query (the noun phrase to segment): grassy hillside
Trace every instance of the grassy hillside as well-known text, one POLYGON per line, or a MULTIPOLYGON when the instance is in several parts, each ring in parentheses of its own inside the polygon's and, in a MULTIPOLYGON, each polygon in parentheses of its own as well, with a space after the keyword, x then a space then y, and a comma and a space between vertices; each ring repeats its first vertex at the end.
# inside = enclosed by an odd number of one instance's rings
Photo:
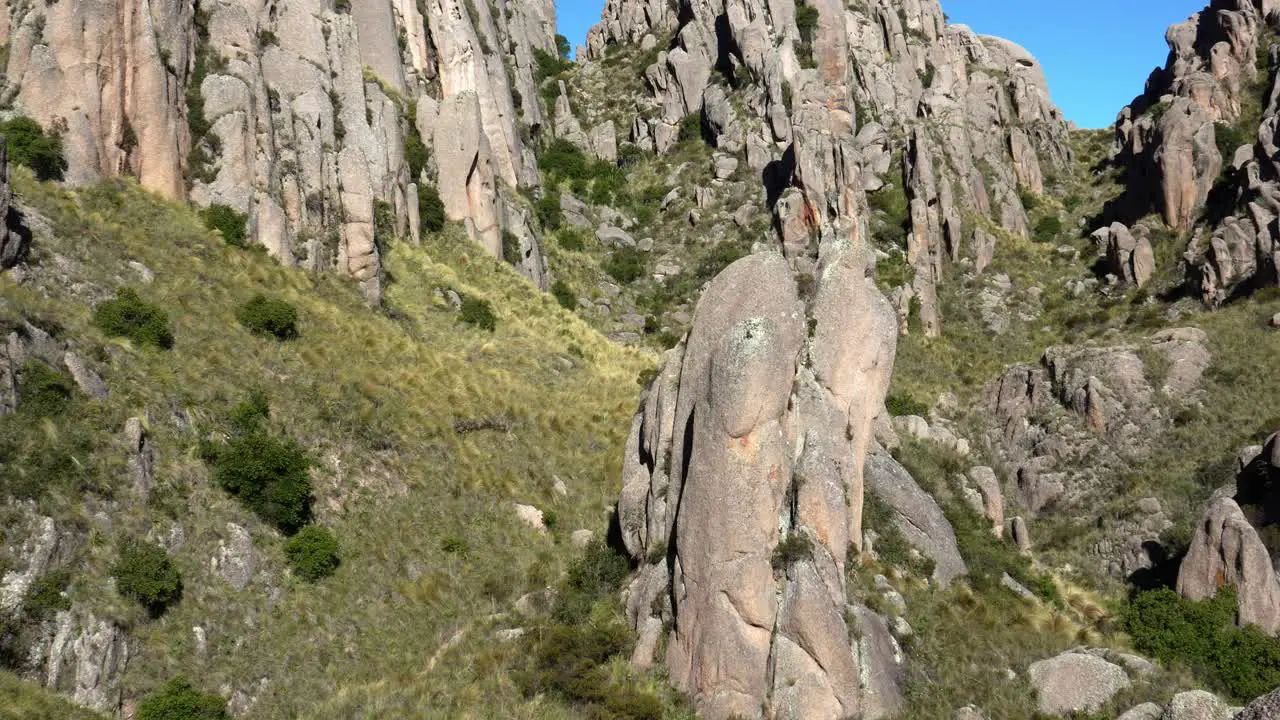
POLYGON ((443 651, 452 641, 503 623, 495 617, 523 593, 553 584, 577 553, 568 540, 575 528, 603 533, 617 488, 621 447, 638 394, 637 377, 654 358, 612 344, 469 242, 452 226, 418 247, 398 242, 388 252, 391 279, 384 310, 369 309, 350 282, 282 267, 260 253, 231 248, 203 227, 196 213, 119 182, 76 191, 35 182, 23 171, 14 177, 20 199, 33 210, 34 251, 26 283, 0 277, 0 313, 11 328, 27 320, 71 342, 104 375, 112 394, 102 403, 77 395, 67 410, 39 424, 16 415, 0 419, 5 440, 33 457, 69 458, 74 473, 62 473, 68 462, 24 462, 25 472, 4 472, 5 494, 27 496, 77 538, 68 562, 71 601, 121 622, 138 642, 125 678, 126 699, 138 697, 179 672, 207 691, 258 697, 250 717, 387 717, 378 698, 416 687, 413 716, 474 717, 557 717, 546 701, 527 702, 510 687, 479 671, 474 685, 456 682, 457 673, 474 671, 476 657, 443 651), (295 439, 314 461, 315 521, 334 531, 342 559, 335 575, 312 585, 288 573, 280 534, 212 483, 199 442, 224 435, 231 410, 254 391, 269 400, 271 432, 295 439), (121 542, 176 537, 172 556, 183 578, 182 599, 157 619, 115 593, 109 577, 121 542), (175 341, 171 350, 139 347, 105 335, 91 323, 92 307, 126 284, 169 313, 175 341), (145 501, 131 494, 117 435, 131 416, 144 416, 156 447, 156 486, 145 501), (299 310, 298 338, 286 341, 253 335, 236 322, 237 307, 264 292, 291 302, 299 310), (259 564, 251 585, 238 593, 211 569, 211 561, 231 521, 250 530, 259 564), (464 322, 438 289, 489 301, 497 320, 492 333, 464 322), (543 536, 516 520, 514 501, 546 510, 551 531, 543 536), (195 625, 208 636, 208 652, 200 656, 192 638, 195 625), (552 489, 558 478, 568 489, 563 497, 552 489))
POLYGON ((41 689, 33 684, 21 681, 11 673, 0 671, 0 720, 101 720, 102 716, 85 710, 74 705, 54 693, 41 689))

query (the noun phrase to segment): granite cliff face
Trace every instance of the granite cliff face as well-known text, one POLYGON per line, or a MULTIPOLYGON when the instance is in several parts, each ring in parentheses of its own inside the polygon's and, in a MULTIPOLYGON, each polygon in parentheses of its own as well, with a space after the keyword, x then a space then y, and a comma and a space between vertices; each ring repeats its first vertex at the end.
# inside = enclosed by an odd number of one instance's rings
POLYGON ((1205 301, 1216 304, 1253 287, 1276 284, 1276 219, 1280 214, 1280 166, 1276 166, 1276 29, 1280 27, 1280 7, 1269 0, 1231 0, 1211 3, 1205 10, 1170 28, 1166 37, 1171 51, 1166 66, 1153 72, 1142 95, 1121 111, 1116 122, 1113 162, 1123 169, 1126 191, 1106 212, 1128 225, 1150 212, 1157 212, 1168 226, 1190 238, 1185 251, 1188 282, 1196 287, 1205 301))
POLYGON ((853 213, 861 199, 851 188, 905 194, 906 213, 883 218, 891 237, 905 232, 905 240, 877 243, 881 256, 903 258, 913 277, 893 290, 903 320, 917 301, 924 331, 935 336, 943 328, 936 294, 944 263, 965 260, 984 265, 999 234, 1029 235, 1029 224, 1021 195, 1045 193, 1046 183, 1067 170, 1071 155, 1063 116, 1051 103, 1041 67, 1025 50, 1005 40, 977 35, 964 26, 947 26, 938 2, 866 2, 849 7, 828 3, 687 3, 676 13, 668 4, 617 0, 607 3, 602 23, 591 30, 584 53, 591 59, 603 58, 613 44, 634 43, 657 49, 656 61, 643 72, 649 97, 640 99, 629 140, 639 147, 664 152, 676 142, 681 119, 698 113, 717 149, 745 156, 747 165, 764 180, 770 212, 789 256, 804 255, 818 215, 829 212, 853 213))
POLYGON ((543 123, 532 73, 534 50, 555 52, 555 18, 552 3, 417 3, 400 0, 348 3, 316 0, 288 3, 213 0, 201 3, 73 1, 41 6, 8 2, 0 19, 0 42, 9 46, 5 93, 8 105, 63 134, 70 183, 82 184, 117 175, 133 175, 148 189, 201 204, 224 204, 249 215, 250 236, 283 263, 336 271, 359 279, 371 300, 380 297, 383 252, 392 234, 416 240, 419 223, 417 183, 438 185, 449 217, 466 221, 474 238, 495 255, 502 255, 502 230, 515 234, 521 246, 524 272, 545 287, 546 275, 533 229, 511 189, 538 185, 538 171, 519 129, 543 123), (405 146, 422 142, 433 152, 426 167, 416 167, 405 146))

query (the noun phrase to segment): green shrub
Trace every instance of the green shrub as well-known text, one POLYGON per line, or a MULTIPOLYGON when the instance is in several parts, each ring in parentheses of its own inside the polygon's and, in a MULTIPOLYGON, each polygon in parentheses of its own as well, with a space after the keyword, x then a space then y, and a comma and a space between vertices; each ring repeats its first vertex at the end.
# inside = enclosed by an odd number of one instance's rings
POLYGON ((424 232, 438 232, 444 228, 446 217, 444 205, 436 187, 425 183, 418 186, 419 211, 420 219, 420 229, 424 232))
POLYGON ((622 247, 613 251, 605 263, 603 269, 608 274, 620 283, 627 284, 635 281, 642 277, 645 273, 646 258, 643 252, 635 248, 622 247))
POLYGON ((488 301, 474 296, 464 295, 462 299, 461 312, 461 320, 478 328, 492 332, 496 329, 496 318, 488 301))
POLYGON ((337 542, 328 529, 314 525, 307 525, 286 543, 285 550, 286 556, 295 573, 305 580, 313 582, 329 576, 336 570, 340 562, 337 542))
POLYGON ((908 416, 912 415, 924 417, 928 415, 929 409, 927 405, 916 400, 911 396, 899 393, 890 393, 886 398, 885 407, 892 416, 908 416))
POLYGON ((813 45, 820 16, 818 9, 812 5, 797 3, 795 17, 800 39, 796 49, 798 59, 804 68, 812 68, 816 66, 813 55, 813 45))
POLYGON ((20 374, 18 410, 39 417, 52 417, 61 414, 74 397, 75 387, 73 380, 67 375, 52 368, 43 362, 32 359, 25 363, 20 374))
POLYGON ((298 337, 297 325, 298 313, 293 304, 281 299, 258 294, 242 305, 235 314, 240 324, 255 334, 274 337, 282 341, 298 337))
POLYGON ((589 161, 581 149, 563 138, 556 138, 539 158, 539 168, 554 179, 561 180, 589 179, 588 174, 589 161))
POLYGON ((203 694, 181 675, 172 679, 143 699, 136 710, 136 720, 223 720, 227 717, 225 701, 220 696, 203 694))
POLYGON ((543 81, 558 75, 572 67, 572 63, 562 57, 558 57, 539 48, 535 48, 533 52, 535 63, 535 83, 540 85, 543 81))
POLYGON ((502 247, 502 254, 504 261, 511 265, 516 266, 520 265, 524 258, 521 248, 521 243, 518 237, 510 231, 504 228, 501 233, 502 247))
POLYGON ((678 129, 678 141, 683 143, 697 141, 702 139, 702 121, 700 113, 695 112, 684 117, 680 122, 678 129))
POLYGON ((430 151, 423 141, 412 120, 409 124, 409 130, 405 135, 405 157, 410 175, 410 182, 419 183, 419 193, 425 183, 421 183, 421 176, 430 160, 430 151))
POLYGON ((334 6, 335 12, 342 13, 349 13, 351 8, 351 0, 334 0, 334 6))
MULTIPOLYGON (((876 221, 873 227, 873 237, 884 247, 906 248, 906 227, 909 216, 909 203, 902 185, 891 183, 867 195, 869 207, 876 213, 876 221)), ((900 163, 900 157, 894 157, 900 163)))
POLYGON ((808 536, 798 531, 789 535, 776 546, 772 558, 772 565, 775 570, 781 570, 796 562, 811 558, 813 549, 812 544, 808 536))
POLYGON ((213 204, 201 210, 201 216, 207 228, 219 232, 225 242, 233 247, 244 248, 248 246, 247 224, 248 216, 226 205, 218 204, 213 204))
POLYGON ((1061 233, 1063 226, 1061 219, 1056 215, 1049 215, 1040 219, 1036 224, 1033 231, 1033 238, 1036 242, 1045 243, 1050 243, 1061 233))
POLYGON ((556 280, 551 287, 551 293, 558 303, 566 310, 573 311, 577 306, 577 298, 575 294, 563 280, 556 280))
POLYGON ((158 614, 178 599, 182 590, 182 582, 179 570, 175 567, 164 549, 157 545, 148 542, 134 541, 123 546, 112 572, 116 579, 117 589, 121 595, 136 601, 153 614, 158 614))
POLYGON ((554 231, 560 229, 563 223, 563 213, 560 202, 560 192, 553 190, 547 190, 542 197, 537 200, 534 207, 535 213, 545 230, 554 231))
POLYGON ((572 48, 567 38, 564 35, 556 33, 555 40, 558 53, 560 57, 567 60, 572 48))
POLYGON ((1245 131, 1234 125, 1219 122, 1214 125, 1216 145, 1225 164, 1229 164, 1232 160, 1235 152, 1241 146, 1254 142, 1245 131))
POLYGON ((212 467, 215 482, 260 517, 286 534, 296 533, 310 521, 312 498, 309 471, 313 462, 295 441, 276 437, 260 427, 255 427, 234 436, 223 446, 207 444, 202 448, 202 454, 212 467))
POLYGON ((23 116, 0 122, 0 136, 4 137, 7 143, 8 161, 29 167, 38 179, 46 181, 53 180, 62 180, 68 165, 63 156, 62 140, 58 135, 51 133, 46 134, 39 124, 30 118, 23 116))
POLYGON ((65 570, 54 570, 42 574, 33 581, 24 594, 21 607, 27 618, 35 622, 41 622, 57 612, 70 609, 72 601, 63 594, 70 581, 70 573, 65 570))
POLYGON ((374 235, 377 246, 384 249, 390 245, 397 237, 397 225, 395 209, 391 203, 383 200, 374 200, 374 235))
POLYGON ((149 345, 163 349, 171 348, 174 340, 166 313, 157 306, 143 301, 133 288, 123 287, 118 289, 116 299, 102 302, 95 307, 93 322, 95 326, 110 336, 129 338, 134 343, 141 346, 149 345))
POLYGON ((712 279, 730 265, 748 254, 748 249, 738 244, 731 242, 720 242, 713 246, 700 260, 694 271, 694 282, 699 285, 712 279))
POLYGON ((583 232, 576 228, 563 228, 556 236, 558 244, 562 249, 573 252, 581 252, 585 250, 587 242, 583 232))

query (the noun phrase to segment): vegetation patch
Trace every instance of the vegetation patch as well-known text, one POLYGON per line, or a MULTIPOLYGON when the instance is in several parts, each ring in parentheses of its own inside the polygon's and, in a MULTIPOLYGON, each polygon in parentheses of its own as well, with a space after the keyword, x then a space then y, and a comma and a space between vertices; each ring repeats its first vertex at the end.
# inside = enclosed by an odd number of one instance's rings
POLYGON ((444 205, 437 188, 433 185, 423 183, 418 186, 420 225, 421 232, 440 232, 444 227, 446 220, 446 215, 444 205))
POLYGON ((95 307, 94 324, 108 336, 129 338, 136 345, 168 349, 173 346, 174 340, 167 313, 157 305, 143 301, 137 291, 130 287, 122 287, 117 290, 116 299, 102 302, 95 307))
POLYGON ((248 219, 247 214, 241 213, 226 205, 220 204, 212 204, 200 212, 207 228, 218 232, 226 243, 234 247, 243 248, 248 247, 247 223, 248 219))
POLYGON ((241 325, 255 334, 274 337, 280 340, 295 339, 298 335, 297 325, 298 315, 297 310, 291 303, 279 298, 258 294, 238 308, 236 315, 241 325))
POLYGON ((144 698, 138 706, 136 713, 136 720, 223 720, 227 717, 225 701, 217 695, 205 694, 196 688, 185 677, 179 676, 172 679, 144 698))
POLYGON ((116 579, 117 590, 123 596, 136 601, 154 615, 158 615, 179 599, 182 592, 182 579, 179 571, 163 548, 150 542, 132 541, 122 546, 112 572, 116 579))
POLYGON ((1218 589, 1214 597, 1198 602, 1187 600, 1167 587, 1140 593, 1134 598, 1123 618, 1137 650, 1166 663, 1186 665, 1215 689, 1241 702, 1247 702, 1280 686, 1280 641, 1267 635, 1255 626, 1236 627, 1237 597, 1234 587, 1226 586, 1218 589))
POLYGON ((307 581, 314 582, 334 574, 340 563, 338 543, 329 530, 318 525, 308 525, 291 538, 285 545, 285 554, 295 574, 307 581))
POLYGON ((497 320, 489 302, 485 299, 470 295, 463 295, 460 316, 462 322, 490 332, 495 332, 497 320))
POLYGON ((38 417, 53 417, 63 413, 74 397, 75 387, 73 380, 67 375, 38 360, 32 359, 25 363, 20 374, 19 411, 38 417))
POLYGON ((0 123, 0 133, 7 145, 8 161, 30 168, 37 178, 44 181, 61 181, 68 166, 63 156, 62 137, 52 133, 46 133, 38 123, 29 117, 19 116, 0 123))

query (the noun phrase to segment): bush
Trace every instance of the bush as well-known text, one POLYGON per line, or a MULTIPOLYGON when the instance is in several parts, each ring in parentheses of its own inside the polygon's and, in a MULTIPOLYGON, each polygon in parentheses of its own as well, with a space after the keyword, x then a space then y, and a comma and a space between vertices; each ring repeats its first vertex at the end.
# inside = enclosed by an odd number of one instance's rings
POLYGON ((181 576, 164 549, 157 545, 146 542, 134 541, 123 546, 112 572, 117 582, 117 589, 122 596, 135 600, 153 614, 159 614, 180 597, 182 589, 181 576))
POLYGON ((535 213, 545 230, 554 231, 560 229, 563 223, 563 213, 560 203, 560 192, 553 190, 547 190, 542 197, 538 199, 534 207, 535 213))
POLYGON ((586 242, 583 232, 575 228, 565 228, 557 234, 557 242, 562 249, 573 252, 583 252, 586 248, 586 242))
POLYGON ((502 247, 502 254, 504 261, 511 265, 516 266, 520 265, 524 258, 521 248, 521 243, 518 237, 510 231, 504 228, 501 233, 502 247))
POLYGON ((438 232, 443 229, 446 219, 445 209, 437 188, 432 185, 420 184, 418 189, 420 228, 424 232, 438 232))
POLYGON ((562 57, 558 57, 539 48, 535 48, 533 52, 535 63, 535 71, 534 78, 536 84, 541 85, 544 80, 556 76, 572 67, 572 63, 562 57))
POLYGON ((421 183, 421 177, 422 173, 430 161, 430 151, 423 141, 411 119, 410 118, 409 130, 405 135, 405 159, 409 170, 411 182, 419 183, 419 193, 425 183, 421 183))
POLYGON ((54 570, 41 575, 34 580, 24 594, 21 607, 27 618, 35 622, 40 622, 57 612, 70 609, 72 601, 63 594, 70 581, 70 574, 64 570, 54 570))
POLYGON ((1060 218, 1056 215, 1049 215, 1040 219, 1036 224, 1033 231, 1033 238, 1036 242, 1045 243, 1050 243, 1061 233, 1063 226, 1060 218))
POLYGON ((1229 166, 1237 149, 1242 146, 1254 142, 1247 133, 1234 125, 1218 122, 1214 127, 1216 144, 1225 166, 1229 166))
POLYGON ((66 375, 37 360, 30 360, 23 366, 20 376, 18 410, 39 417, 51 417, 61 414, 73 398, 75 389, 72 379, 66 375))
POLYGON ((275 437, 259 426, 234 436, 225 446, 206 445, 202 450, 205 460, 212 465, 215 482, 260 517, 286 534, 296 533, 310 520, 312 499, 309 471, 312 465, 310 458, 294 440, 275 437))
POLYGON ((582 179, 587 179, 589 162, 582 150, 575 145, 562 138, 557 138, 552 142, 539 159, 538 165, 541 170, 554 178, 567 180, 582 179))
POLYGON ((929 408, 926 404, 916 401, 912 396, 896 393, 890 393, 886 398, 885 406, 891 416, 908 416, 912 415, 924 417, 928 415, 929 408))
POLYGON ((297 311, 292 304, 284 300, 258 294, 242 305, 237 311, 236 316, 240 324, 255 334, 274 337, 281 340, 295 339, 298 335, 296 324, 298 317, 297 311))
POLYGON ((225 242, 233 247, 244 248, 248 246, 247 224, 248 216, 226 205, 218 204, 213 204, 201 210, 201 216, 207 228, 219 232, 225 242))
POLYGON ((301 530, 286 543, 285 550, 286 556, 295 573, 307 581, 314 582, 329 576, 335 571, 340 563, 337 542, 328 529, 314 525, 309 525, 301 530))
POLYGON ((0 135, 6 139, 9 161, 25 166, 31 169, 38 179, 45 181, 62 180, 68 166, 63 156, 62 140, 59 136, 45 132, 37 122, 27 117, 17 117, 0 123, 0 135))
POLYGON ((492 332, 496 329, 496 317, 492 311, 491 305, 486 300, 465 294, 462 298, 461 313, 461 320, 478 328, 492 332))
POLYGON ((623 247, 616 250, 610 255, 603 268, 605 272, 619 282, 625 284, 634 282, 645 274, 645 253, 635 248, 629 248, 623 247))
POLYGON ((700 113, 695 112, 683 118, 679 124, 678 137, 678 142, 690 142, 702 139, 702 122, 700 113))
POLYGON ((1185 664, 1202 676, 1214 687, 1241 701, 1252 699, 1280 685, 1280 640, 1269 637, 1253 626, 1242 629, 1235 626, 1237 599, 1235 588, 1220 587, 1214 597, 1198 602, 1187 600, 1167 587, 1141 593, 1135 597, 1125 614, 1125 623, 1136 649, 1168 664, 1178 662, 1185 664))
POLYGON ((556 280, 551 287, 551 293, 562 308, 571 311, 577 308, 577 297, 565 282, 561 280, 556 280))
POLYGON ((136 720, 222 720, 227 717, 225 701, 220 696, 203 694, 193 687, 191 683, 182 676, 177 676, 144 698, 139 705, 136 714, 136 720))
POLYGON ((171 348, 174 340, 166 313, 156 305, 144 302, 133 288, 123 287, 118 289, 116 299, 105 301, 95 307, 93 324, 109 336, 124 337, 141 346, 149 345, 163 349, 171 348))
POLYGON ((808 536, 799 532, 791 533, 775 547, 771 562, 774 570, 781 570, 796 562, 812 558, 812 544, 808 536))
POLYGON ((567 60, 572 49, 569 41, 563 34, 556 34, 555 37, 556 46, 560 57, 567 60))

